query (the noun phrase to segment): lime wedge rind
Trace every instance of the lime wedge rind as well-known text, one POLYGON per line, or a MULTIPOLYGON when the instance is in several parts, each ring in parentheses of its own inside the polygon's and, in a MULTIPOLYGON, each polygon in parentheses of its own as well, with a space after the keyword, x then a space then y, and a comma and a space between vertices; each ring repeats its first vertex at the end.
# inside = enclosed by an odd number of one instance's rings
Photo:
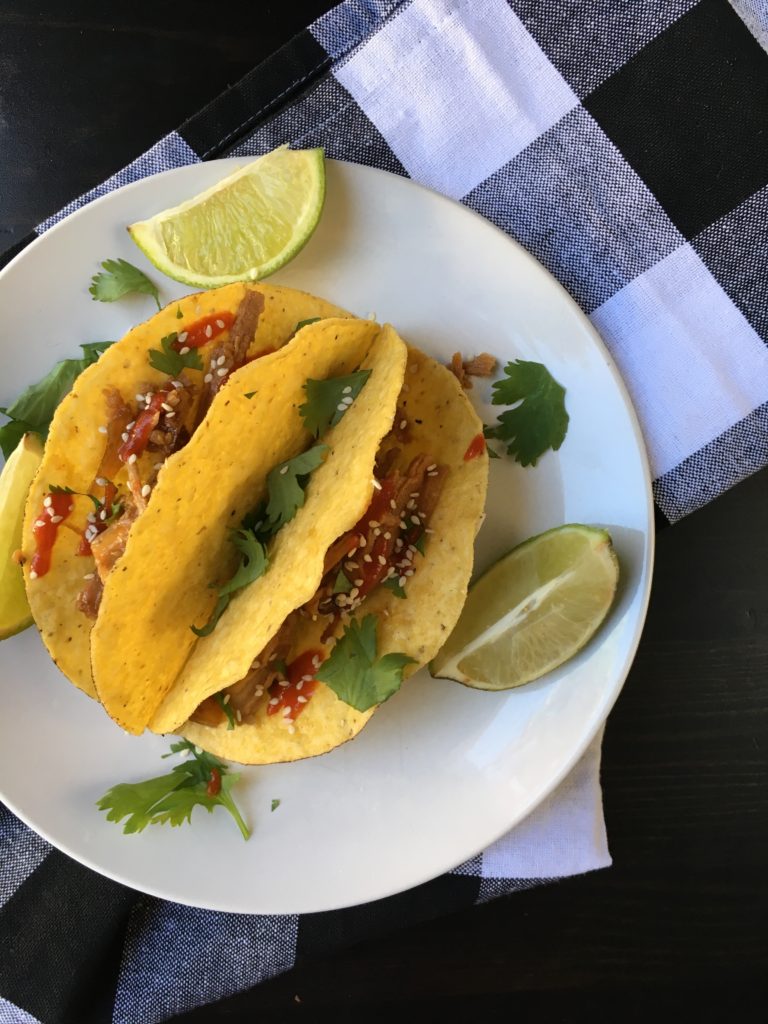
POLYGON ((29 433, 24 435, 8 459, 0 475, 0 639, 5 639, 26 629, 33 621, 26 594, 22 570, 12 559, 13 553, 21 547, 24 510, 29 489, 42 460, 42 443, 37 434, 29 433))

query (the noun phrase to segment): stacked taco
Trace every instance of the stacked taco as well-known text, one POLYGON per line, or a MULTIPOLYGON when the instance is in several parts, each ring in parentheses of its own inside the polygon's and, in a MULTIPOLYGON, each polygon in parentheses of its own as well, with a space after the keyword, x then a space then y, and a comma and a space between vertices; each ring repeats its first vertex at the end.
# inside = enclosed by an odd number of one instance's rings
POLYGON ((474 538, 482 517, 488 470, 481 423, 453 374, 425 354, 404 344, 392 327, 354 318, 320 299, 277 287, 235 285, 174 303, 108 350, 81 378, 56 413, 41 468, 28 500, 24 547, 29 604, 59 668, 128 731, 178 732, 205 749, 243 763, 272 763, 321 754, 355 735, 399 682, 433 657, 458 619, 471 573, 474 538), (198 352, 200 365, 165 374, 148 366, 150 351, 198 352), (59 517, 46 573, 37 572, 36 524, 59 517), (371 689, 371 664, 388 685, 371 689))

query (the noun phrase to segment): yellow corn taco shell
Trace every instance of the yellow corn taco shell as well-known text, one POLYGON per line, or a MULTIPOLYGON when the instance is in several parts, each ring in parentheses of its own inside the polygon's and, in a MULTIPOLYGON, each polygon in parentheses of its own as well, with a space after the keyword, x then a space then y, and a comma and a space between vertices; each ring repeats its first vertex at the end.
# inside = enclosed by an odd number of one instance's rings
MULTIPOLYGON (((235 312, 249 288, 263 293, 265 302, 251 352, 280 347, 293 335, 297 322, 315 317, 345 317, 350 315, 329 303, 302 292, 273 285, 252 286, 238 283, 208 292, 188 296, 174 302, 132 330, 79 376, 71 392, 62 400, 53 419, 40 468, 30 490, 26 508, 22 550, 28 559, 36 548, 31 528, 41 512, 43 500, 51 485, 71 487, 75 491, 88 492, 99 469, 106 441, 100 430, 107 418, 104 388, 117 387, 126 401, 132 403, 136 392, 144 385, 158 385, 168 376, 148 365, 148 349, 158 348, 161 338, 204 316, 223 311, 235 312)), ((49 652, 61 671, 78 687, 91 696, 96 696, 90 665, 90 638, 93 622, 75 607, 76 596, 83 586, 83 575, 93 571, 93 559, 76 554, 81 538, 70 528, 59 528, 49 572, 38 579, 30 579, 28 561, 24 572, 31 611, 49 652)), ((67 522, 82 529, 93 506, 87 497, 73 497, 75 507, 67 522)), ((186 369, 185 374, 198 384, 203 373, 186 369)), ((168 459, 162 473, 168 473, 179 452, 168 459)), ((177 557, 183 560, 184 550, 177 537, 177 557)), ((141 456, 144 463, 153 461, 151 452, 141 456)), ((115 482, 124 483, 125 469, 115 482)), ((152 495, 147 512, 155 503, 152 495)))
MULTIPOLYGON (((287 346, 235 372, 213 402, 203 423, 169 468, 162 470, 149 507, 132 528, 124 555, 105 585, 100 613, 91 637, 91 661, 98 695, 110 715, 128 732, 140 733, 153 718, 194 648, 222 649, 213 660, 216 678, 239 669, 239 635, 221 643, 231 632, 227 624, 238 604, 253 604, 252 593, 265 594, 267 604, 282 607, 283 595, 293 581, 283 570, 283 553, 308 534, 321 562, 326 548, 319 525, 311 521, 313 510, 323 505, 316 492, 327 493, 331 519, 342 519, 357 487, 363 507, 372 489, 371 472, 377 442, 367 442, 372 414, 383 404, 383 433, 391 422, 404 370, 405 348, 398 338, 393 343, 398 353, 387 366, 390 383, 382 389, 375 386, 372 376, 340 423, 320 439, 330 450, 324 463, 311 476, 303 509, 278 533, 269 548, 270 567, 264 576, 236 595, 211 636, 198 641, 190 626, 205 624, 218 598, 211 584, 230 578, 238 559, 228 534, 266 495, 266 476, 276 465, 302 452, 312 442, 298 408, 307 399, 303 388, 308 377, 321 379, 349 374, 361 366, 382 329, 370 320, 326 319, 303 328, 287 346), (362 479, 356 463, 348 481, 342 455, 361 446, 370 452, 370 466, 362 479)), ((277 629, 299 595, 267 630, 265 640, 277 629)))
MULTIPOLYGON (((482 521, 487 487, 488 457, 484 449, 477 458, 464 459, 471 442, 482 432, 482 423, 453 374, 417 349, 409 348, 405 385, 398 399, 398 409, 410 419, 410 439, 403 447, 403 462, 420 453, 428 453, 448 470, 439 502, 429 521, 430 531, 424 556, 417 556, 415 574, 408 580, 405 600, 380 586, 356 609, 356 619, 372 613, 377 616, 378 655, 400 651, 415 660, 404 672, 409 675, 432 659, 449 635, 464 604, 473 564, 474 539, 482 521)), ((202 698, 241 678, 278 624, 279 615, 271 615, 272 594, 252 586, 227 614, 227 644, 199 645, 151 726, 159 730, 176 731, 210 752, 239 763, 262 764, 294 760, 324 753, 357 735, 376 709, 360 713, 339 699, 331 689, 320 683, 290 732, 280 715, 267 716, 265 699, 253 721, 228 729, 226 723, 213 727, 189 721, 179 729, 179 718, 190 715, 202 698), (225 658, 225 648, 238 651, 237 661, 225 658), (222 657, 208 655, 218 646, 222 657)), ((324 513, 316 492, 311 510, 307 501, 306 530, 296 517, 297 531, 304 536, 286 554, 284 585, 292 588, 288 598, 281 586, 279 612, 298 606, 310 598, 321 581, 324 547, 314 545, 319 536, 311 527, 324 513)), ((350 441, 350 452, 345 459, 339 438, 339 463, 347 466, 345 487, 352 488, 353 471, 366 479, 374 465, 368 450, 365 465, 352 461, 350 441)), ((324 544, 332 532, 340 536, 366 509, 365 501, 355 500, 354 514, 336 522, 338 529, 322 534, 324 544)), ((309 622, 294 653, 317 646, 318 626, 309 622)), ((380 439, 386 431, 378 420, 375 433, 380 439)))

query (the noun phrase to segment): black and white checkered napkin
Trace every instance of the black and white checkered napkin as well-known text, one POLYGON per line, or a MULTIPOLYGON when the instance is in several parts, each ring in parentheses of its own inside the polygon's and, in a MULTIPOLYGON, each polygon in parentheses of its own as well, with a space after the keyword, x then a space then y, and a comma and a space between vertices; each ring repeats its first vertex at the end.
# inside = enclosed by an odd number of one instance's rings
MULTIPOLYGON (((632 393, 649 449, 657 505, 670 521, 678 520, 768 462, 768 29, 764 0, 571 0, 347 0, 124 170, 38 227, 38 234, 86 202, 129 181, 167 168, 224 155, 257 155, 287 141, 297 147, 324 146, 327 155, 403 173, 474 208, 516 238, 566 286, 603 336, 632 393)), ((150 1024, 251 986, 320 950, 529 886, 610 864, 599 798, 599 737, 567 781, 527 821, 476 859, 419 888, 375 904, 326 914, 277 917, 214 914, 139 896, 82 868, 51 848, 0 807, 0 939, 7 954, 0 958, 0 1023, 42 1020, 47 1024, 85 1019, 150 1024)))

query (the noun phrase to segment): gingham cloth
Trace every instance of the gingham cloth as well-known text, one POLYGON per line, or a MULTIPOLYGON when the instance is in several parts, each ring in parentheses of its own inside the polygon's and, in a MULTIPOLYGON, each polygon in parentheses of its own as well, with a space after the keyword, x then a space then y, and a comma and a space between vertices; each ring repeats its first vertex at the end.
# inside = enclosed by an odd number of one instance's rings
MULTIPOLYGON (((649 449, 657 505, 670 522, 683 517, 768 462, 768 9, 758 0, 483 0, 349 0, 327 14, 221 97, 118 174, 38 226, 38 234, 91 199, 147 174, 211 157, 257 155, 287 141, 296 147, 323 146, 328 156, 368 164, 412 177, 485 215, 526 247, 564 284, 601 332, 630 389, 649 449)), ((324 914, 274 917, 215 914, 142 897, 69 861, 0 809, 0 1023, 105 1021, 150 1024, 250 987, 313 953, 527 887, 610 864, 599 787, 600 736, 568 779, 529 819, 479 857, 426 885, 375 904, 324 914)))

